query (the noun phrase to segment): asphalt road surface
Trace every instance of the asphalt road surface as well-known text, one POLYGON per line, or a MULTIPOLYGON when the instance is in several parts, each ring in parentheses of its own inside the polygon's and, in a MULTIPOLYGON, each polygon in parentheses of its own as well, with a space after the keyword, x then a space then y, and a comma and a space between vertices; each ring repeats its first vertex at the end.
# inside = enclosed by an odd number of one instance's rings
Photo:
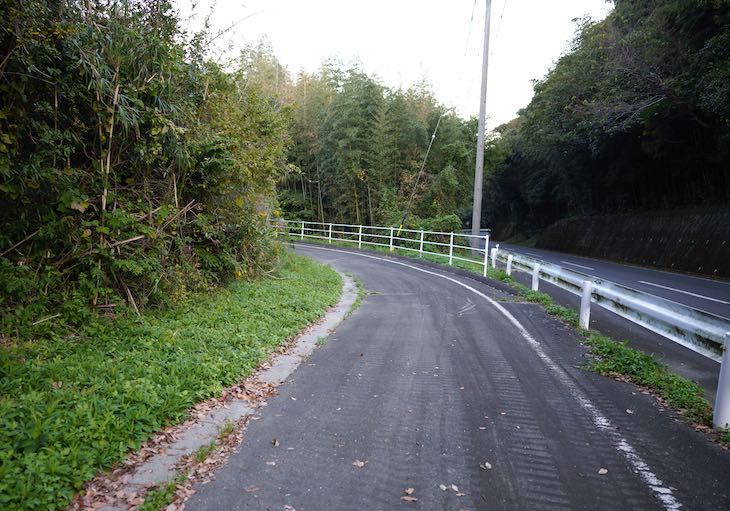
POLYGON ((574 333, 535 305, 515 302, 513 297, 476 280, 409 262, 340 249, 300 246, 296 250, 359 277, 369 292, 362 304, 291 377, 248 426, 242 446, 209 484, 199 485, 186 510, 347 510, 430 509, 545 510, 730 509, 730 453, 713 444, 631 385, 595 375, 581 368, 587 354, 574 333))
POLYGON ((500 247, 517 254, 521 254, 565 267, 569 269, 604 279, 652 294, 730 319, 730 282, 721 280, 711 279, 684 274, 612 262, 516 245, 500 243, 500 247))

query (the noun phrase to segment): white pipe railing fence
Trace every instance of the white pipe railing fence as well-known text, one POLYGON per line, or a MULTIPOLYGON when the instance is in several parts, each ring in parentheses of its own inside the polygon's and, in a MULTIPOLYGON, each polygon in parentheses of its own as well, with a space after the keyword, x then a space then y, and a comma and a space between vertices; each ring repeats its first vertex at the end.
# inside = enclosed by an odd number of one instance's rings
POLYGON ((332 241, 343 242, 361 247, 366 246, 386 247, 390 250, 405 250, 420 256, 430 255, 442 258, 451 266, 456 261, 468 262, 481 266, 483 275, 487 275, 489 248, 489 234, 475 236, 470 234, 408 229, 404 228, 345 224, 282 220, 283 224, 286 228, 285 232, 292 236, 301 240, 310 239, 326 240, 329 245, 332 241))
POLYGON ((591 302, 705 356, 721 363, 713 422, 716 427, 730 427, 730 320, 644 292, 533 258, 508 252, 497 245, 489 251, 489 233, 477 236, 463 233, 404 229, 390 227, 283 220, 276 230, 301 240, 310 239, 323 240, 330 244, 334 241, 355 245, 359 248, 366 246, 387 247, 390 251, 403 250, 422 256, 426 254, 442 258, 451 266, 457 260, 481 266, 483 276, 487 275, 489 263, 496 269, 498 260, 505 263, 505 271, 509 276, 514 271, 523 271, 532 274, 531 289, 538 292, 540 280, 544 280, 581 297, 579 321, 582 328, 589 329, 591 302))

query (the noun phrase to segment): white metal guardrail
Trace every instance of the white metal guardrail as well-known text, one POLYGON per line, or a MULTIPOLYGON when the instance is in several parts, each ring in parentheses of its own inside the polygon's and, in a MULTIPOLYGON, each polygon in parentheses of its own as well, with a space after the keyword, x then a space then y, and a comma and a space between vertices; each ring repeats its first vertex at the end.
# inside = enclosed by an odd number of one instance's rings
MULTIPOLYGON (((730 323, 727 319, 638 290, 533 258, 521 255, 513 254, 496 246, 492 251, 492 261, 499 260, 505 262, 505 269, 509 275, 513 271, 523 271, 533 274, 532 285, 533 290, 538 290, 539 280, 544 280, 575 294, 590 296, 590 301, 707 357, 720 362, 722 357, 725 334, 730 330, 730 323)), ((586 299, 581 302, 581 326, 587 329, 590 310, 590 304, 586 299)))
POLYGON ((713 420, 715 426, 724 427, 730 425, 730 320, 654 295, 527 256, 514 254, 499 248, 498 243, 490 252, 491 265, 496 268, 497 260, 505 262, 505 271, 510 275, 514 270, 532 273, 532 289, 537 291, 541 279, 581 296, 580 315, 580 327, 589 329, 590 305, 594 303, 616 314, 705 356, 721 363, 713 420))
POLYGON ((511 275, 512 271, 524 271, 532 274, 532 289, 537 291, 541 279, 581 296, 580 327, 589 329, 590 305, 594 303, 616 314, 705 356, 721 363, 713 423, 720 428, 730 426, 730 320, 644 292, 530 257, 510 253, 497 245, 489 251, 489 234, 477 236, 461 233, 427 231, 389 227, 283 220, 278 227, 293 238, 343 242, 358 246, 377 246, 409 251, 421 255, 428 254, 445 259, 451 266, 455 260, 468 262, 481 266, 485 277, 489 264, 496 269, 498 260, 504 262, 506 272, 511 275))

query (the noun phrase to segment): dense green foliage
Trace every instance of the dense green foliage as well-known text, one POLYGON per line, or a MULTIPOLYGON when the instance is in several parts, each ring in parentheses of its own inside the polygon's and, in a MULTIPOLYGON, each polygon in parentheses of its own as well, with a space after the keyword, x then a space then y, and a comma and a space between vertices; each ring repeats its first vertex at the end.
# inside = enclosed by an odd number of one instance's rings
POLYGON ((421 83, 407 90, 394 90, 387 88, 355 66, 348 68, 333 62, 326 62, 316 74, 300 74, 293 83, 264 44, 255 49, 259 58, 270 63, 261 74, 263 81, 277 79, 279 95, 285 103, 293 105, 293 120, 291 128, 290 172, 279 188, 279 199, 286 217, 305 220, 340 221, 373 225, 398 224, 408 213, 408 224, 440 230, 459 229, 471 206, 476 125, 475 120, 465 121, 437 102, 426 84, 421 83), (428 146, 437 125, 436 138, 421 173, 428 146))
POLYGON ((727 0, 616 0, 613 12, 601 23, 582 22, 570 51, 559 60, 553 70, 535 86, 535 97, 516 120, 500 128, 501 135, 488 145, 493 158, 501 163, 492 167, 485 181, 485 215, 488 225, 511 224, 511 231, 530 231, 567 216, 645 209, 662 209, 701 204, 724 204, 730 200, 730 4, 727 0))
POLYGON ((57 314, 70 325, 84 322, 88 305, 119 310, 127 304, 135 310, 220 283, 234 276, 255 275, 267 271, 275 258, 265 221, 274 199, 275 183, 286 166, 287 114, 274 106, 269 95, 249 79, 243 58, 225 70, 204 56, 209 37, 205 32, 191 37, 181 32, 168 0, 97 0, 89 2, 58 0, 0 0, 0 296, 1 332, 11 335, 43 334, 54 322, 35 323, 57 314))
POLYGON ((167 422, 183 419, 189 407, 200 400, 217 394, 225 386, 236 382, 262 361, 265 355, 319 316, 338 299, 342 283, 338 273, 308 259, 285 253, 282 267, 273 278, 237 282, 215 294, 198 296, 163 312, 146 314, 142 320, 94 321, 69 338, 57 335, 45 342, 21 342, 0 351, 0 509, 56 509, 63 506, 97 470, 119 460, 167 422))

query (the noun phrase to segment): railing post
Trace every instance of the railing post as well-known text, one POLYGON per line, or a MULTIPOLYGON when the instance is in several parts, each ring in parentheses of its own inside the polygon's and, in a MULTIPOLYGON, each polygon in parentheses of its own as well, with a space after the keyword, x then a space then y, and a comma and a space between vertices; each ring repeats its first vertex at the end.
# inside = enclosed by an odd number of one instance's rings
POLYGON ((420 235, 420 240, 419 257, 421 257, 421 259, 423 255, 424 239, 424 230, 421 230, 420 235))
POLYGON ((389 249, 392 252, 394 249, 393 237, 394 233, 394 227, 390 227, 389 249))
POLYGON ((491 249, 491 253, 492 267, 495 268, 496 268, 497 253, 497 248, 493 248, 491 249))
POLYGON ((449 263, 450 267, 452 265, 453 257, 453 240, 454 236, 453 232, 450 233, 449 250, 449 263))
POLYGON ((510 253, 507 257, 506 270, 506 274, 511 277, 512 269, 513 255, 511 254, 510 253))
POLYGON ((328 241, 329 244, 331 244, 332 240, 332 225, 330 222, 329 226, 328 241))
POLYGON ((715 428, 726 428, 730 427, 730 332, 725 333, 724 348, 721 364, 713 417, 713 424, 715 428))
POLYGON ((592 281, 584 280, 582 288, 582 295, 580 309, 580 327, 587 330, 590 328, 590 307, 592 292, 592 288, 593 284, 592 281))
POLYGON ((532 291, 538 291, 539 287, 539 282, 540 266, 541 265, 536 263, 533 269, 532 278, 532 285, 531 287, 532 291))
POLYGON ((363 226, 361 225, 359 225, 358 236, 358 248, 362 248, 362 232, 363 226))
POLYGON ((483 276, 486 277, 487 273, 489 257, 489 253, 488 249, 489 243, 489 235, 486 235, 485 238, 484 256, 483 265, 483 276))
POLYGON ((304 238, 305 224, 303 221, 301 224, 301 230, 300 239, 303 240, 304 238))

